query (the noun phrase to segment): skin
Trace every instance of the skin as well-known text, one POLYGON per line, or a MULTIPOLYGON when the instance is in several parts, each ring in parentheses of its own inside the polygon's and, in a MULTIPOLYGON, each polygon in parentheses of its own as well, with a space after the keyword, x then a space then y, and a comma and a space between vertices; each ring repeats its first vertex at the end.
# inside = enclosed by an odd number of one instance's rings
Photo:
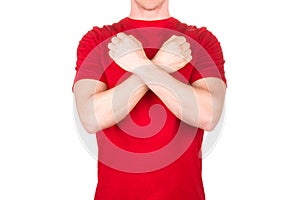
MULTIPOLYGON (((108 90, 105 83, 99 81, 88 79, 84 79, 77 82, 74 86, 74 92, 80 119, 86 130, 90 133, 94 133, 100 130, 113 126, 127 116, 130 112, 149 89, 156 94, 175 116, 181 120, 193 126, 209 131, 215 127, 219 119, 222 112, 226 90, 226 87, 223 81, 217 78, 206 78, 195 81, 191 86, 181 82, 174 78, 169 74, 182 68, 192 59, 190 45, 184 37, 173 36, 166 41, 152 60, 149 60, 145 54, 141 42, 132 36, 120 33, 113 37, 110 44, 108 45, 110 57, 123 69, 132 73, 130 77, 115 87, 108 90), (118 99, 117 104, 112 99, 118 99)), ((131 10, 130 17, 135 19, 150 20, 164 19, 169 17, 168 0, 131 0, 131 10)))
POLYGON ((144 20, 155 20, 164 19, 170 17, 169 11, 168 6, 169 8, 169 0, 131 0, 131 5, 130 18, 144 20))

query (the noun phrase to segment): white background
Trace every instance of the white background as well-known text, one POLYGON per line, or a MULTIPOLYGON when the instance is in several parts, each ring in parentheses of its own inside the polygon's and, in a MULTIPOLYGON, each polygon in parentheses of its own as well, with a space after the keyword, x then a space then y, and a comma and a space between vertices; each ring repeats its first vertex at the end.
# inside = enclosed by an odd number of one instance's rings
MULTIPOLYGON (((97 162, 91 157, 80 143, 73 120, 71 86, 75 74, 76 50, 79 41, 83 35, 95 25, 100 26, 118 21, 129 14, 129 0, 41 1, 15 1, 0 2, 0 93, 0 124, 0 199, 6 200, 17 199, 63 199, 84 200, 93 199, 97 178, 97 162)), ((170 11, 173 16, 186 23, 201 26, 207 26, 218 38, 222 45, 226 62, 225 66, 228 85, 225 122, 221 138, 213 152, 203 160, 203 176, 207 199, 212 200, 228 199, 232 200, 275 199, 300 199, 299 187, 300 183, 299 107, 299 60, 300 32, 297 20, 299 11, 296 0, 278 1, 255 0, 247 1, 229 0, 225 1, 219 0, 202 1, 194 0, 170 0, 170 11)))

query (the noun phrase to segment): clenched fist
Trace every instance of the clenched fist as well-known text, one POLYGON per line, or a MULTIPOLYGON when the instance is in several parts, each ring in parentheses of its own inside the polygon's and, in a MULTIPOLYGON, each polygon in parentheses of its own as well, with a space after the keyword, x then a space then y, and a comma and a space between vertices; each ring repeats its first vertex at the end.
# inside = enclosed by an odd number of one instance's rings
POLYGON ((116 37, 111 38, 111 43, 108 44, 109 52, 109 56, 122 68, 127 71, 131 72, 138 67, 141 66, 148 64, 150 61, 147 57, 143 49, 141 42, 137 40, 134 36, 130 35, 127 35, 123 33, 118 33, 116 37))
POLYGON ((185 37, 181 36, 177 36, 173 35, 164 43, 158 52, 153 59, 152 62, 158 65, 164 69, 166 71, 170 73, 174 72, 182 68, 183 67, 192 60, 192 56, 191 54, 192 52, 190 48, 190 44, 187 42, 185 37))

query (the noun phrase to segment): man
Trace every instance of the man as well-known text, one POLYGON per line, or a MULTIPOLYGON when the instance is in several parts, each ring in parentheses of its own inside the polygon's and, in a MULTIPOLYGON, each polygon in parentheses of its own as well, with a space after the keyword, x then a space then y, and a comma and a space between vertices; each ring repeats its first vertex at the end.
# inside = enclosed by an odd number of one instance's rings
POLYGON ((78 46, 77 72, 73 88, 77 108, 82 125, 90 133, 96 133, 99 151, 98 174, 98 185, 96 190, 95 199, 114 200, 201 200, 205 199, 201 175, 202 163, 199 157, 204 130, 212 130, 216 125, 222 112, 226 88, 226 81, 223 68, 224 62, 221 48, 216 38, 205 28, 198 28, 184 24, 169 15, 169 0, 131 0, 131 15, 110 26, 95 27, 84 36, 78 46))

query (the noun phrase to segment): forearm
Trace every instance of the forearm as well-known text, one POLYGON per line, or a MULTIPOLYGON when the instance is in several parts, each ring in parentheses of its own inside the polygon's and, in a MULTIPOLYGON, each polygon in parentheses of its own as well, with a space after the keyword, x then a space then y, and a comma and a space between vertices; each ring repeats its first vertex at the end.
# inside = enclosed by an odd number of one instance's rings
MULTIPOLYGON (((94 94, 95 95, 91 96, 89 102, 94 105, 93 112, 95 115, 98 126, 98 130, 103 129, 110 127, 119 122, 129 114, 129 113, 135 106, 149 89, 142 79, 136 75, 133 74, 127 79, 123 82, 117 86, 108 90, 94 94)), ((159 68, 167 74, 174 71, 169 71, 164 68, 159 68)), ((155 63, 155 61, 152 62, 155 63)))
MULTIPOLYGON (((87 131, 91 133, 94 133, 98 131, 112 126, 124 119, 149 89, 142 79, 136 75, 133 74, 127 79, 115 87, 108 90, 101 91, 97 92, 97 88, 95 85, 91 86, 90 84, 90 88, 96 88, 96 89, 89 89, 92 91, 88 92, 84 87, 81 90, 91 94, 86 98, 80 98, 81 100, 78 99, 79 108, 78 108, 82 122, 87 131)), ((162 68, 161 70, 167 71, 166 68, 162 68)), ((152 62, 155 63, 155 61, 152 62)))
POLYGON ((133 72, 140 77, 144 82, 164 103, 175 116, 181 120, 193 126, 205 129, 209 129, 209 124, 211 120, 213 108, 213 98, 210 92, 199 88, 196 88, 190 85, 185 84, 179 81, 161 69, 156 65, 150 62, 149 61, 149 65, 140 67, 133 72))
POLYGON ((92 107, 90 115, 94 116, 96 120, 90 120, 96 122, 92 129, 96 131, 110 127, 114 125, 120 121, 128 115, 128 114, 135 106, 148 90, 148 88, 140 78, 135 75, 131 75, 131 76, 120 84, 115 87, 105 91, 97 93, 91 96, 88 101, 92 107))

